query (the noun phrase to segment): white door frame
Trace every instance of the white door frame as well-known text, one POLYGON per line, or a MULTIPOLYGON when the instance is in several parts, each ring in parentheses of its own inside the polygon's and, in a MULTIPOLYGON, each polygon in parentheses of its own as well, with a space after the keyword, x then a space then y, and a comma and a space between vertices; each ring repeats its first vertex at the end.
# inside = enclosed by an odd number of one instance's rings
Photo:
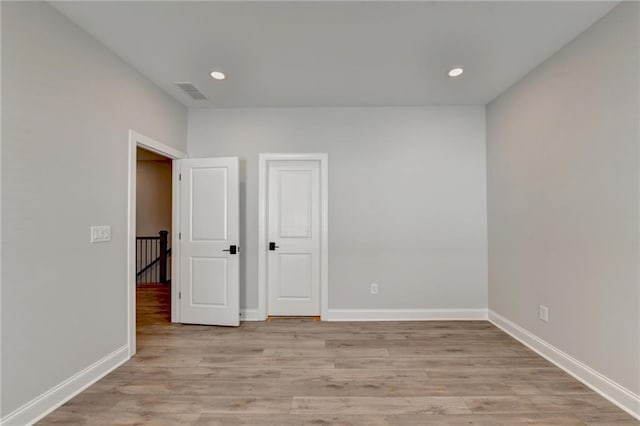
MULTIPOLYGON (((133 356, 136 352, 136 248, 135 244, 136 232, 136 178, 137 146, 175 160, 187 158, 187 154, 167 145, 145 136, 133 130, 129 130, 129 162, 128 185, 127 252, 127 301, 128 305, 127 326, 129 357, 133 356)), ((178 298, 179 286, 179 246, 177 232, 172 232, 171 281, 171 322, 179 322, 179 302, 178 298)), ((178 178, 179 166, 177 161, 172 161, 172 230, 179 230, 179 183, 178 178)))
POLYGON ((259 287, 258 314, 260 319, 266 320, 268 315, 267 297, 268 291, 268 264, 267 255, 268 233, 268 163, 272 161, 318 161, 320 165, 320 246, 320 297, 321 319, 325 320, 328 312, 328 155, 324 153, 293 154, 289 153, 260 153, 259 158, 259 170, 258 239, 258 283, 259 287))

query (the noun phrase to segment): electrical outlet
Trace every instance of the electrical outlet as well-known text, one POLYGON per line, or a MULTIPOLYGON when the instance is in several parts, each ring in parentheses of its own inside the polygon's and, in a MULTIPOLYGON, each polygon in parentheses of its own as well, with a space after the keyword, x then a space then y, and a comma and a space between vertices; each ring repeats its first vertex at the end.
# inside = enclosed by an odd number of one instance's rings
POLYGON ((545 322, 548 322, 549 320, 549 312, 548 307, 547 307, 543 305, 539 305, 539 319, 545 322))
POLYGON ((378 294, 378 284, 374 283, 372 283, 370 289, 372 295, 374 295, 378 294))

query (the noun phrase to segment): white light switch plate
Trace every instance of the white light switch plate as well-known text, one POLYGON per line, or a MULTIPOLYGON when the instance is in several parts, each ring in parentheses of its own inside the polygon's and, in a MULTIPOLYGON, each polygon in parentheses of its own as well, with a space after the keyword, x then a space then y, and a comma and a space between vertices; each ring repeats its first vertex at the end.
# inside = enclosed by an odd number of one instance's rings
POLYGON ((548 322, 549 320, 549 308, 543 305, 539 305, 539 318, 541 321, 548 322))
POLYGON ((101 226, 91 226, 91 238, 90 243, 104 242, 111 241, 111 225, 103 225, 101 226))

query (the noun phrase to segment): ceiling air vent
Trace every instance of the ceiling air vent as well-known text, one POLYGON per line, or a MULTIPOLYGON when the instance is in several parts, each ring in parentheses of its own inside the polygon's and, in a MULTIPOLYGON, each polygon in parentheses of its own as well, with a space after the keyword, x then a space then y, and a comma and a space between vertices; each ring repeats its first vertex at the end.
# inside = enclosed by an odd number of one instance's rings
POLYGON ((207 99, 205 95, 196 88, 192 83, 182 82, 176 82, 175 84, 191 97, 192 99, 199 100, 203 100, 207 99))

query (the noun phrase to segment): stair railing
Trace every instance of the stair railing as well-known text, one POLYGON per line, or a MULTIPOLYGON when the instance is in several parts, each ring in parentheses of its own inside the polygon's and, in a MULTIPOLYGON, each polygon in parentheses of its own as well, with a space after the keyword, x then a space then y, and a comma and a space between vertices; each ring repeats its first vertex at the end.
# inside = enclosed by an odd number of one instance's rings
POLYGON ((152 283, 157 282, 165 284, 169 282, 169 275, 168 271, 170 262, 171 248, 168 248, 168 231, 164 230, 159 232, 159 236, 144 236, 136 237, 136 283, 152 283))

